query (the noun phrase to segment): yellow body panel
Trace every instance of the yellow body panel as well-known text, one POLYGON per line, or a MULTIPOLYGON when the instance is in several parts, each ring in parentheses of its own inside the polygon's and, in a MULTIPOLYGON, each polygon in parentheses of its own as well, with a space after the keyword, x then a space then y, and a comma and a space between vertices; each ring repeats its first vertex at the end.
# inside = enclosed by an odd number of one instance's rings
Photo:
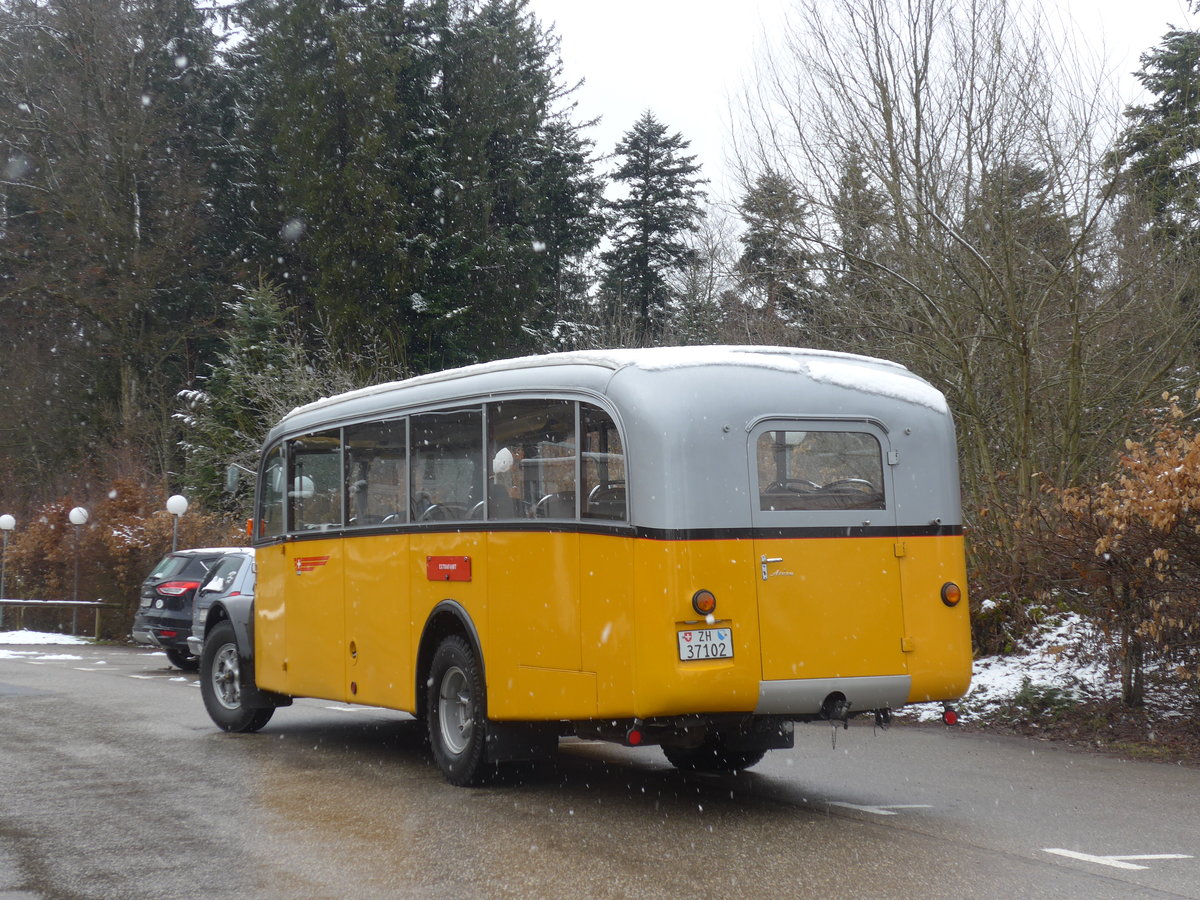
POLYGON ((967 692, 971 680, 973 656, 968 611, 967 581, 963 537, 921 537, 904 539, 900 567, 905 598, 905 642, 908 673, 912 680, 908 702, 956 699, 967 692), (949 581, 962 589, 961 601, 952 609, 941 602, 941 586, 949 581))
POLYGON ((761 670, 751 541, 732 540, 692 541, 639 541, 635 542, 634 588, 637 600, 634 610, 636 626, 633 652, 637 673, 634 692, 624 714, 645 717, 702 712, 752 711, 756 705, 761 670), (692 609, 692 596, 700 589, 710 590, 717 598, 717 609, 712 626, 731 627, 735 654, 732 659, 680 662, 677 635, 680 630, 711 626, 692 609))
POLYGON ((941 603, 940 588, 948 580, 965 587, 962 537, 661 540, 574 532, 499 531, 416 533, 299 541, 260 549, 255 638, 259 685, 282 693, 356 701, 414 712, 419 689, 415 667, 421 633, 434 607, 446 600, 463 607, 477 631, 487 683, 489 716, 496 719, 531 720, 648 717, 694 713, 753 712, 762 680, 910 675, 912 701, 957 698, 970 684, 971 654, 966 598, 953 610, 941 603), (678 654, 677 631, 717 625, 733 629, 734 659, 681 662, 678 654), (438 556, 470 557, 470 581, 429 580, 426 560, 438 556), (692 610, 691 598, 698 589, 712 590, 718 601, 714 622, 708 624, 692 610), (769 578, 761 579, 761 557, 782 559, 769 565, 769 578))
POLYGON ((895 555, 895 539, 877 538, 763 539, 753 541, 759 568, 758 591, 762 638, 762 673, 765 680, 906 674, 906 665, 900 639, 904 628, 899 559, 895 555), (761 577, 764 556, 768 578, 761 577))
POLYGON ((347 671, 350 699, 360 703, 410 710, 414 709, 413 650, 410 582, 408 577, 410 536, 406 535, 380 535, 346 539, 344 543, 347 671))

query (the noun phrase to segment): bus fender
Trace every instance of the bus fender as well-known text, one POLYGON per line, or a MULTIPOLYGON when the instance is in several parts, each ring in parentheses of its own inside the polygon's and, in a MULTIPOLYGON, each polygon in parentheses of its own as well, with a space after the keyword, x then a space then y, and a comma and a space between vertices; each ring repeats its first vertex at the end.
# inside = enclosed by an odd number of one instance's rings
POLYGON ((241 697, 243 705, 249 708, 263 708, 287 706, 292 704, 292 697, 259 689, 255 683, 254 664, 253 599, 246 597, 230 597, 217 602, 210 608, 205 624, 206 636, 217 623, 223 620, 229 621, 233 627, 238 648, 242 687, 241 697))
MULTIPOLYGON (((462 605, 453 599, 446 599, 437 604, 430 612, 423 628, 418 646, 418 654, 416 662, 416 676, 419 685, 421 677, 428 669, 435 651, 443 638, 451 634, 460 633, 466 638, 476 656, 486 684, 486 665, 483 655, 478 631, 470 615, 462 605)), ((418 690, 418 697, 423 696, 422 692, 418 690)))
POLYGON ((445 599, 437 604, 428 615, 420 637, 414 669, 414 683, 416 687, 416 715, 423 720, 425 713, 425 681, 435 653, 442 640, 451 634, 461 634, 474 652, 486 686, 486 666, 478 631, 469 613, 457 600, 445 599))
MULTIPOLYGON (((443 639, 452 634, 460 634, 467 640, 476 656, 486 686, 486 667, 477 628, 467 610, 455 600, 447 599, 436 605, 428 616, 420 639, 416 669, 418 717, 423 720, 425 716, 425 692, 422 688, 435 651, 443 639)), ((500 722, 486 718, 486 752, 489 763, 542 760, 552 758, 557 748, 559 732, 559 723, 535 722, 500 722)))

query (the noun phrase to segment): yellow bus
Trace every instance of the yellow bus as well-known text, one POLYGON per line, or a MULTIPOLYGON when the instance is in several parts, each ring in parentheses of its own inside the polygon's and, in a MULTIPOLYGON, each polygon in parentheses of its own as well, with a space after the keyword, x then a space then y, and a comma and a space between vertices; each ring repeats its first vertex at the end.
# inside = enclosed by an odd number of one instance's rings
POLYGON ((971 656, 954 429, 943 394, 900 365, 866 357, 775 347, 688 347, 564 353, 493 362, 353 391, 293 410, 268 435, 259 470, 253 530, 259 576, 254 601, 215 603, 206 622, 200 681, 208 713, 224 730, 255 731, 294 697, 322 698, 407 711, 426 723, 435 761, 452 784, 476 784, 504 761, 544 757, 563 735, 658 746, 676 767, 728 770, 754 765, 768 749, 792 747, 794 723, 871 713, 884 722, 905 703, 956 700, 969 688, 971 656))

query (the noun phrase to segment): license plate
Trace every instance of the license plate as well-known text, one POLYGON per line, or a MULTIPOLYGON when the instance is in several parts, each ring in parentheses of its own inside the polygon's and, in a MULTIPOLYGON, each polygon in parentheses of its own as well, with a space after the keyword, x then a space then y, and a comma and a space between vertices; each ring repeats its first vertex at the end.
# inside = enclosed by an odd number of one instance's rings
POLYGON ((732 630, 728 628, 712 628, 681 631, 677 632, 680 661, 733 658, 732 630))

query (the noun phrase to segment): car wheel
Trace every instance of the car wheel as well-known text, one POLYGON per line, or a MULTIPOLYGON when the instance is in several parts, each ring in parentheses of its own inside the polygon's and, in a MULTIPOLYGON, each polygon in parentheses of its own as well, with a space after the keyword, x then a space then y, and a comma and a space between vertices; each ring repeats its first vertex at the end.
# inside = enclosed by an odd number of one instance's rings
POLYGON ((443 640, 434 654, 427 683, 427 729, 435 761, 449 783, 462 786, 482 783, 488 773, 486 757, 485 691, 480 667, 472 649, 462 637, 450 636, 443 640))
POLYGON ((202 697, 207 711, 215 724, 224 730, 232 732, 254 732, 265 726, 274 713, 274 707, 248 708, 242 703, 244 682, 235 631, 231 623, 224 620, 215 626, 206 638, 200 662, 200 681, 202 697))
POLYGON ((183 650, 177 649, 166 649, 166 655, 169 661, 178 668, 184 671, 194 672, 199 668, 200 662, 199 658, 183 650))

